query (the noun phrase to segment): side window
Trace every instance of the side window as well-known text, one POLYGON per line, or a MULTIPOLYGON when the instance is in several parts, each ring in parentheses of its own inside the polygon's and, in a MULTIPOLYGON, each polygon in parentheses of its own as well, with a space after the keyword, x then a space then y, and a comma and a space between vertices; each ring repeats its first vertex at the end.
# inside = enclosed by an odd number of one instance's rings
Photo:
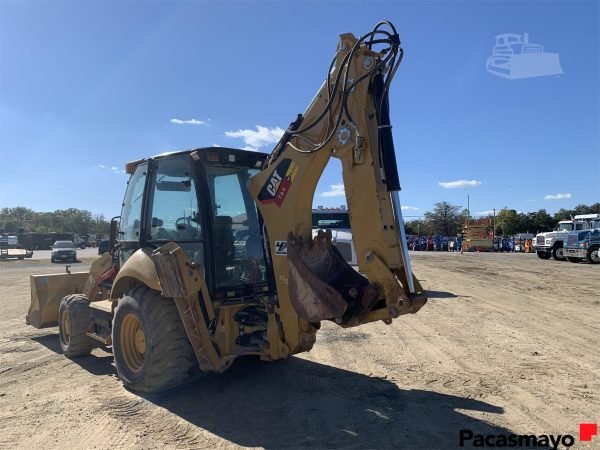
POLYGON ((120 232, 119 241, 138 241, 140 237, 141 216, 144 190, 147 172, 147 162, 136 168, 129 181, 122 208, 120 224, 120 232))

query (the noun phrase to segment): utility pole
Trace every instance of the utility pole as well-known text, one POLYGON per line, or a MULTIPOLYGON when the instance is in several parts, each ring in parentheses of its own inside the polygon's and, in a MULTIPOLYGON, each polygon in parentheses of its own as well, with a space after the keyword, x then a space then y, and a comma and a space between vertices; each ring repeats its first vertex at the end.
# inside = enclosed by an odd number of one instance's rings
POLYGON ((470 222, 470 196, 468 193, 467 197, 468 199, 468 203, 467 212, 468 210, 467 224, 471 223, 470 222))

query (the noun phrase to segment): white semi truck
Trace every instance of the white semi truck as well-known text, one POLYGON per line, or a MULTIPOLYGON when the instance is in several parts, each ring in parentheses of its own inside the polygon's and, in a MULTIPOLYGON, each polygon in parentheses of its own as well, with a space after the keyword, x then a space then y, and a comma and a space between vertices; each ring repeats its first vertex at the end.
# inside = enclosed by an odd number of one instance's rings
POLYGON ((563 249, 566 242, 567 236, 570 232, 587 230, 592 228, 592 222, 597 223, 597 220, 600 219, 600 214, 585 214, 583 215, 577 215, 571 220, 564 220, 559 222, 557 229, 551 232, 541 233, 537 234, 534 243, 538 257, 542 259, 548 259, 551 257, 558 261, 566 261, 563 249))

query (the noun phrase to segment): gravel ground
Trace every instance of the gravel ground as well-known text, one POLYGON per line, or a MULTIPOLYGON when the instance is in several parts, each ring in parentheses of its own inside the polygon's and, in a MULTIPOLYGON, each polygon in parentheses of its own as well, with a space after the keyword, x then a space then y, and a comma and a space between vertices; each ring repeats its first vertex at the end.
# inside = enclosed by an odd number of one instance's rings
MULTIPOLYGON (((0 448, 228 448, 241 446, 272 448, 458 448, 461 428, 487 434, 570 434, 579 440, 579 422, 600 422, 600 266, 543 261, 530 254, 482 254, 412 253, 413 270, 430 294, 430 301, 418 314, 396 320, 389 327, 380 322, 346 330, 326 322, 312 351, 278 363, 262 363, 253 359, 239 360, 226 374, 208 375, 162 395, 141 396, 125 390, 116 376, 111 354, 97 348, 91 356, 70 361, 61 354, 55 328, 37 330, 23 323, 29 304, 29 278, 31 274, 63 272, 64 264, 52 264, 37 251, 35 260, 0 262, 0 438, 0 448)), ((85 249, 73 270, 87 270, 95 249, 85 249)), ((575 448, 593 448, 588 444, 577 442, 575 448)))

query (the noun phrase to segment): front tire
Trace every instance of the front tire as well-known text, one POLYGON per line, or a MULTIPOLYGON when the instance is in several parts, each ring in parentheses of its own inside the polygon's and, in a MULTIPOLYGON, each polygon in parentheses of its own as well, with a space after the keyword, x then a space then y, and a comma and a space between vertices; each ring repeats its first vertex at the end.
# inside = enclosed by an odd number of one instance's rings
POLYGON ((540 259, 547 260, 551 257, 551 254, 549 253, 537 251, 537 255, 540 259))
POLYGON ((90 321, 90 309, 88 300, 84 295, 75 294, 73 295, 65 296, 61 301, 59 308, 59 318, 58 322, 59 328, 59 338, 61 347, 64 355, 71 358, 89 355, 94 347, 94 341, 89 337, 86 334, 90 321))
POLYGON ((596 247, 590 247, 587 252, 586 258, 589 264, 600 264, 600 260, 599 247, 595 246, 596 247))
POLYGON ((554 247, 552 250, 552 258, 557 261, 565 261, 566 259, 564 255, 564 251, 563 247, 554 247))
POLYGON ((124 385, 136 391, 148 393, 162 391, 181 383, 188 377, 191 370, 195 365, 195 355, 186 333, 174 300, 161 297, 159 293, 145 286, 137 286, 120 299, 115 311, 112 331, 113 351, 117 372, 124 385))

